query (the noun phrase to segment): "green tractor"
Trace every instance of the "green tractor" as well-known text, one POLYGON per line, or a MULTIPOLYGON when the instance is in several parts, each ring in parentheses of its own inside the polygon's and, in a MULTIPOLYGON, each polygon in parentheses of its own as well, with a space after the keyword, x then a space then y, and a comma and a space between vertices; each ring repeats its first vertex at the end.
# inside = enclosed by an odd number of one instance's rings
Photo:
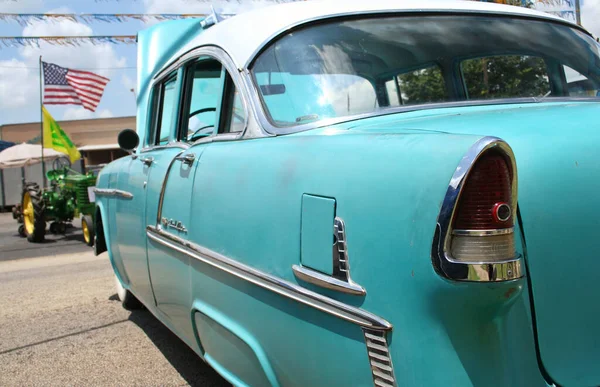
POLYGON ((21 214, 17 214, 17 218, 23 223, 19 228, 19 234, 32 242, 43 242, 46 234, 46 222, 50 222, 49 231, 55 234, 64 234, 68 226, 73 219, 81 216, 82 228, 84 239, 87 245, 93 246, 94 240, 94 203, 90 203, 88 192, 88 188, 96 185, 96 177, 93 173, 81 174, 71 169, 70 161, 66 158, 60 158, 53 161, 53 169, 47 172, 46 176, 52 187, 42 190, 37 183, 25 183, 21 203, 21 214))

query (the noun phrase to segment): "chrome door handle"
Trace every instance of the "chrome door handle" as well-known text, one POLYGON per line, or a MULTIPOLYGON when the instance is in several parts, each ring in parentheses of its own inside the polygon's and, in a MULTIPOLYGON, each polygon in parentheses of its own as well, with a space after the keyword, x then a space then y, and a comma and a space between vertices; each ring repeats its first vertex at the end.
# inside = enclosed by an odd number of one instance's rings
POLYGON ((181 162, 188 165, 192 165, 195 160, 195 155, 192 153, 187 153, 189 154, 182 155, 175 157, 175 160, 183 161, 181 162))
POLYGON ((154 158, 150 156, 148 157, 141 157, 138 159, 146 165, 150 166, 154 160, 154 158))

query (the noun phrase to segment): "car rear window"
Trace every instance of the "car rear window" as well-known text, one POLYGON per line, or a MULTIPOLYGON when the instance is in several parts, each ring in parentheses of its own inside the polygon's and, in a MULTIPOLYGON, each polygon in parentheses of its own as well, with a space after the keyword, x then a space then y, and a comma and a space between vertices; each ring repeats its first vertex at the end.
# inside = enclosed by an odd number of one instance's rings
POLYGON ((600 57, 597 42, 581 30, 563 23, 505 16, 437 14, 436 15, 360 16, 316 23, 292 30, 277 38, 261 52, 250 67, 266 116, 274 127, 289 127, 326 119, 369 114, 406 105, 428 105, 498 99, 534 98, 530 102, 545 98, 585 97, 596 98, 600 83, 600 57), (578 73, 570 72, 565 75, 566 66, 578 73))

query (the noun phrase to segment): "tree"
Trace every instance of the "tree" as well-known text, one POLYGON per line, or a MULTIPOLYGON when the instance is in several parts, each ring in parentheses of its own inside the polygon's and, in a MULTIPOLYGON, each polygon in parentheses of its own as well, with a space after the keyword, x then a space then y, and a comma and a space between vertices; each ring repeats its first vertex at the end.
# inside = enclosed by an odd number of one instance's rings
POLYGON ((398 75, 399 88, 401 93, 403 104, 410 104, 423 103, 440 102, 447 99, 447 95, 443 78, 440 70, 438 66, 433 66, 423 69, 398 75))
POLYGON ((512 55, 510 56, 499 56, 467 60, 462 63, 462 70, 469 99, 506 98, 525 97, 535 97, 547 95, 550 89, 545 62, 540 58, 526 56, 512 55))
MULTIPOLYGON (((518 55, 504 55, 464 60, 461 64, 461 68, 468 99, 516 98, 521 97, 538 97, 546 95, 550 90, 549 80, 547 74, 546 64, 543 59, 535 57, 518 55)), ((426 68, 398 75, 397 80, 403 104, 419 104, 445 101, 449 99, 440 69, 436 65, 426 68)))

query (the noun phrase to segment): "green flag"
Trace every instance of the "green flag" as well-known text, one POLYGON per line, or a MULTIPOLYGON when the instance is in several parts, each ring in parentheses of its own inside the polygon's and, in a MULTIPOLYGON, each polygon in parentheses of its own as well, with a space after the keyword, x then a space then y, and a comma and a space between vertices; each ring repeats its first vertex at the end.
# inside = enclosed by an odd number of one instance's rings
POLYGON ((50 148, 62 153, 66 154, 69 156, 71 163, 81 158, 81 155, 66 133, 62 130, 58 124, 44 107, 42 105, 43 117, 43 134, 44 138, 43 145, 44 148, 50 148))

